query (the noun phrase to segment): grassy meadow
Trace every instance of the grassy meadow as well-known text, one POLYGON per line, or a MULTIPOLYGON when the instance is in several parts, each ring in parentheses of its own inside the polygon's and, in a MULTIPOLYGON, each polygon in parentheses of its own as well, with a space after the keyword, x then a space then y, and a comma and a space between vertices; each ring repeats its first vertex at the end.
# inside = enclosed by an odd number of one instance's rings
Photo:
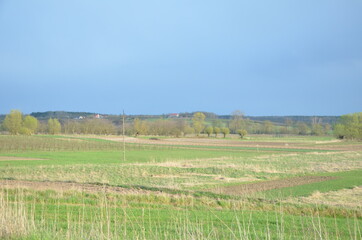
POLYGON ((206 138, 179 145, 166 142, 162 139, 155 141, 126 142, 126 156, 124 160, 122 142, 90 136, 14 136, 0 135, 0 239, 7 239, 362 239, 362 143, 337 141, 329 137, 297 137, 250 136, 247 140, 232 139, 219 139, 217 143, 209 144, 206 138))

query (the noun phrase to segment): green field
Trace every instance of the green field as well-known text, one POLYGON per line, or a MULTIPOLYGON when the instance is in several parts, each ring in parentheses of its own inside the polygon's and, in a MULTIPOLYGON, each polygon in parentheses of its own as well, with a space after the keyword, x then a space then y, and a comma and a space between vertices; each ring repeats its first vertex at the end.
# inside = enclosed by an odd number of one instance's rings
POLYGON ((0 238, 9 239, 362 239, 362 203, 352 199, 362 198, 362 149, 359 142, 337 142, 328 137, 267 137, 250 136, 246 145, 209 144, 187 145, 126 143, 126 159, 123 158, 123 145, 119 142, 97 139, 93 136, 0 136, 0 178, 2 186, 0 190, 0 238), (266 188, 238 194, 226 193, 218 190, 254 184, 272 183, 276 185, 266 188), (306 179, 314 177, 331 177, 326 180, 300 184, 292 184, 280 187, 279 183, 292 183, 294 179, 306 179), (76 188, 64 189, 62 184, 73 184, 76 188), (322 201, 328 198, 336 204, 322 201), (81 186, 92 186, 90 190, 81 186))

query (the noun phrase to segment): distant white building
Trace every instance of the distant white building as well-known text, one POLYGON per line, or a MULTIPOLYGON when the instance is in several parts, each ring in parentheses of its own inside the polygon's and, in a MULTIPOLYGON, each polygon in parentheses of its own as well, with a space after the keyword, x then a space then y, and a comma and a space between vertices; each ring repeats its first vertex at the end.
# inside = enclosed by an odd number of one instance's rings
POLYGON ((178 118, 179 116, 179 114, 177 113, 170 113, 168 116, 168 118, 178 118))

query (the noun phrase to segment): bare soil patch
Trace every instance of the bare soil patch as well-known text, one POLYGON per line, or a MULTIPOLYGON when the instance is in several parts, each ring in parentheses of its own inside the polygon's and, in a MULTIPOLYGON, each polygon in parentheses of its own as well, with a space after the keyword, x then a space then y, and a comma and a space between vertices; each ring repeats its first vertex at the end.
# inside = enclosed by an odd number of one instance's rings
MULTIPOLYGON (((88 184, 65 182, 38 182, 34 181, 12 180, 0 180, 0 188, 24 188, 36 190, 45 190, 66 191, 71 190, 88 192, 95 193, 102 192, 106 193, 127 194, 150 194, 151 192, 154 194, 161 194, 161 192, 153 191, 149 191, 140 189, 130 188, 126 188, 104 185, 88 184)), ((163 195, 166 193, 162 193, 163 195)))
POLYGON ((57 140, 61 140, 71 142, 84 142, 84 140, 83 139, 71 138, 56 138, 57 140))
POLYGON ((302 177, 296 177, 292 178, 275 180, 259 182, 247 184, 244 184, 233 186, 220 187, 216 189, 213 189, 210 191, 221 194, 240 195, 244 195, 256 192, 259 192, 268 190, 277 189, 302 185, 329 180, 336 179, 336 177, 326 176, 304 176, 302 177))
POLYGON ((0 161, 17 161, 32 160, 48 160, 48 159, 32 158, 20 157, 4 156, 0 156, 0 161))

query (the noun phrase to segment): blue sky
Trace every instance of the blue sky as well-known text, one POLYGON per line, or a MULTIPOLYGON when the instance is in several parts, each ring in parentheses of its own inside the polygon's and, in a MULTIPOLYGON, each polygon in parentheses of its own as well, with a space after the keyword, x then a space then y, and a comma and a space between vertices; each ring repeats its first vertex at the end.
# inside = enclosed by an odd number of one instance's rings
POLYGON ((60 1, 38 0, 0 0, 0 113, 7 113, 12 109, 18 109, 26 113, 51 110, 80 111, 120 114, 123 109, 130 114, 156 114, 203 110, 225 115, 238 109, 249 115, 337 115, 362 111, 362 1, 357 0, 341 1, 330 0, 280 1, 196 1, 192 0, 174 1, 120 1, 64 0, 60 1))

